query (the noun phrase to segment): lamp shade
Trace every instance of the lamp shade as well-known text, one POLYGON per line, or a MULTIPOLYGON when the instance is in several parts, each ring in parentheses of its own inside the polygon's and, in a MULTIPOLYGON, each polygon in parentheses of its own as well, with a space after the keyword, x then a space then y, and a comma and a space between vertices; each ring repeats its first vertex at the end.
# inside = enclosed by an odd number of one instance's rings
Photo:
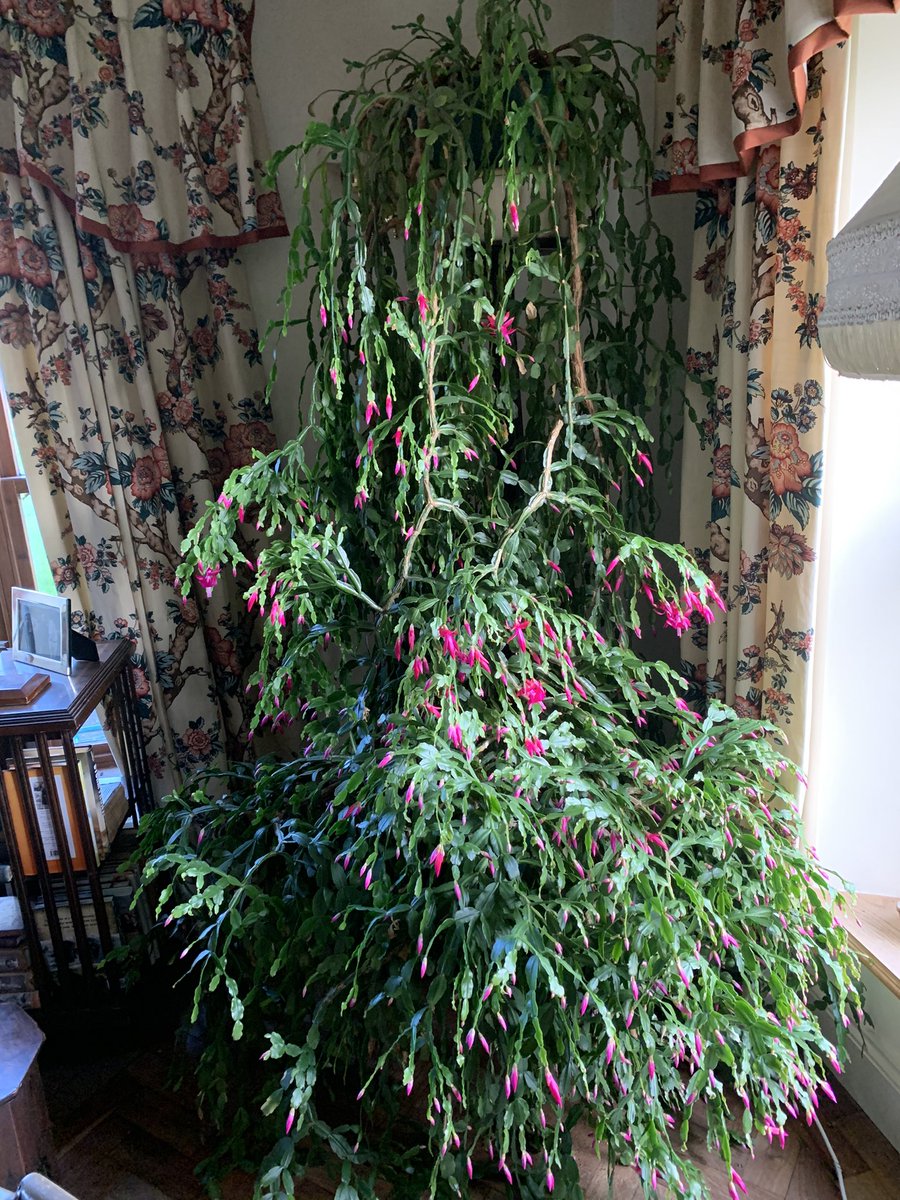
POLYGON ((828 280, 825 307, 819 321, 821 344, 829 364, 842 375, 859 378, 900 379, 900 167, 899 163, 863 207, 827 246, 828 280))

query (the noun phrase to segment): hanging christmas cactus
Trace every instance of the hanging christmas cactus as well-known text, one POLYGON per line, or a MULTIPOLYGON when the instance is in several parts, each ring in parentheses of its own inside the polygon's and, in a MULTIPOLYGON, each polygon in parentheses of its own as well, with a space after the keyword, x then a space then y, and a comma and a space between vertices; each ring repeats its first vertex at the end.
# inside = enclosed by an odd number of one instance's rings
POLYGON ((678 673, 642 654, 653 630, 677 633, 712 620, 724 601, 682 547, 652 540, 652 456, 644 417, 654 413, 663 460, 672 449, 667 414, 676 359, 666 319, 679 285, 647 200, 651 162, 634 81, 634 54, 592 35, 549 49, 539 0, 480 0, 477 50, 466 49, 457 12, 443 33, 410 24, 405 47, 355 65, 361 80, 295 148, 302 202, 283 303, 287 331, 294 287, 306 285, 310 369, 302 391, 308 423, 297 441, 235 473, 186 544, 182 582, 208 588, 241 558, 236 529, 251 520, 266 536, 246 602, 264 618, 264 649, 254 677, 257 726, 300 748, 291 762, 268 759, 197 781, 147 820, 148 877, 163 881, 161 912, 183 932, 207 1039, 199 1075, 208 1110, 221 1127, 222 1159, 258 1166, 259 1195, 286 1197, 311 1164, 335 1162, 341 1200, 390 1182, 396 1195, 469 1195, 473 1178, 504 1181, 522 1191, 580 1196, 570 1131, 585 1122, 613 1163, 635 1167, 646 1195, 709 1195, 684 1143, 693 1107, 704 1104, 710 1143, 731 1171, 731 1148, 760 1135, 782 1139, 789 1118, 814 1112, 843 1053, 844 1026, 858 1014, 857 967, 836 912, 840 892, 803 846, 791 798, 794 778, 772 729, 718 706, 692 713, 678 673), (837 1047, 820 1030, 813 999, 834 1018, 837 1047))

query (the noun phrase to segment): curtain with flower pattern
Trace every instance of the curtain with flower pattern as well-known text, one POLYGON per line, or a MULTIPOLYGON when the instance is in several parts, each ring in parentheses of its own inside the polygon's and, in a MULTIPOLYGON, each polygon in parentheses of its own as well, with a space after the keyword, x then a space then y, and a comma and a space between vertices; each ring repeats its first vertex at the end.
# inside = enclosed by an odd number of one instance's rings
POLYGON ((687 357, 689 414, 685 433, 681 519, 683 540, 716 581, 729 606, 725 618, 710 629, 696 627, 682 639, 683 669, 697 707, 713 697, 733 705, 742 714, 769 719, 785 732, 793 759, 806 768, 810 736, 821 496, 825 466, 825 365, 817 334, 826 281, 825 245, 835 231, 841 146, 847 95, 845 40, 853 13, 896 13, 899 0, 737 0, 731 5, 705 0, 660 0, 656 192, 697 189, 687 357))
POLYGON ((265 146, 249 55, 250 8, 240 0, 0 0, 0 370, 58 590, 72 597, 76 623, 96 638, 129 638, 134 644, 132 668, 150 762, 161 795, 184 773, 241 753, 247 741, 242 675, 254 652, 253 625, 241 600, 240 580, 220 580, 208 600, 203 589, 184 603, 175 577, 183 537, 207 501, 215 500, 228 473, 274 447, 256 326, 238 250, 242 244, 286 232, 277 195, 264 181, 265 146))
POLYGON ((656 98, 657 139, 654 192, 690 191, 724 179, 751 175, 758 150, 802 130, 810 64, 815 64, 822 51, 848 37, 854 14, 898 12, 900 0, 658 0, 658 84, 656 98))
POLYGON ((729 607, 724 619, 709 629, 696 627, 682 638, 683 670, 699 708, 711 697, 729 703, 741 714, 766 718, 784 730, 794 760, 807 767, 823 471, 825 366, 817 333, 826 280, 825 245, 835 231, 840 152, 846 99, 846 56, 843 45, 852 11, 895 11, 892 0, 796 0, 737 0, 729 5, 700 0, 660 0, 656 192, 697 189, 687 356, 689 409, 694 420, 686 421, 681 515, 683 541, 715 580, 729 607))
POLYGON ((733 705, 740 714, 770 719, 786 733, 793 758, 804 767, 808 736, 824 442, 824 362, 819 345, 817 321, 824 302, 825 244, 833 233, 837 199, 839 138, 832 142, 833 114, 840 122, 845 54, 836 48, 811 73, 803 130, 760 151, 751 177, 725 180, 698 195, 688 351, 689 400, 702 422, 686 422, 682 506, 682 539, 714 579, 730 610, 714 627, 693 629, 683 640, 683 670, 691 686, 691 700, 701 706, 710 696, 733 705))

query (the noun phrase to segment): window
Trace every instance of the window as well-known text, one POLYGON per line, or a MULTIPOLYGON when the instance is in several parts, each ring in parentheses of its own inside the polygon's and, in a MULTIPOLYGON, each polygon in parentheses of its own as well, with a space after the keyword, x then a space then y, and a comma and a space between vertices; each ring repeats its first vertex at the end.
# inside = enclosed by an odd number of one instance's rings
POLYGON ((0 640, 9 641, 11 634, 11 613, 10 590, 13 586, 26 587, 53 594, 56 590, 42 541, 19 450, 12 430, 10 413, 4 394, 0 416, 0 640))
MULTIPOLYGON (((864 892, 900 897, 900 785, 897 768, 900 728, 900 384, 846 379, 830 374, 826 454, 827 484, 824 497, 825 543, 820 563, 814 736, 809 800, 812 812, 811 835, 823 859, 864 892)), ((854 55, 843 171, 841 224, 858 210, 893 168, 900 152, 895 133, 895 106, 886 95, 900 60, 900 17, 860 17, 852 41, 854 55)))

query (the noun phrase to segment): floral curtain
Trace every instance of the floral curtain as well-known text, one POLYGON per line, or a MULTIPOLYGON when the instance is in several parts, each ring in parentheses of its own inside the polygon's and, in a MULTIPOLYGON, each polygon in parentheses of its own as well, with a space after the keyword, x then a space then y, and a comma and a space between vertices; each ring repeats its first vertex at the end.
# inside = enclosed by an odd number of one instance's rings
POLYGON ((658 0, 659 83, 655 100, 658 138, 654 189, 657 193, 690 190, 728 178, 752 174, 757 150, 798 132, 803 124, 810 63, 826 48, 849 36, 852 16, 864 13, 897 12, 900 0, 730 0, 658 0))
POLYGON ((815 615, 815 578, 819 539, 825 416, 823 406, 824 362, 819 345, 817 321, 824 303, 825 245, 834 230, 838 176, 830 113, 841 113, 845 55, 836 48, 811 71, 804 130, 760 152, 751 177, 725 180, 697 198, 689 339, 690 403, 703 418, 699 428, 687 421, 682 502, 682 537, 729 602, 729 613, 709 630, 697 628, 683 640, 684 670, 697 704, 712 696, 733 705, 740 714, 770 719, 787 733, 793 757, 805 767, 815 615))
POLYGON ((660 80, 657 92, 656 192, 697 190, 687 358, 689 376, 681 512, 683 541, 715 579, 730 608, 724 620, 708 630, 696 628, 683 637, 683 669, 698 707, 712 696, 733 705, 740 713, 768 718, 786 733, 792 757, 805 769, 809 748, 825 420, 825 365, 817 332, 826 281, 825 245, 835 230, 847 77, 844 43, 853 13, 898 11, 900 0, 740 0, 729 5, 709 0, 658 0, 660 80))
POLYGON ((265 155, 249 58, 249 12, 234 0, 161 0, 139 5, 126 0, 0 0, 0 253, 0 368, 58 590, 72 596, 77 623, 93 636, 134 641, 133 671, 150 761, 161 794, 183 773, 242 752, 247 742, 242 675, 254 652, 253 628, 234 579, 183 603, 175 576, 182 538, 206 502, 218 496, 227 473, 274 447, 256 329, 238 249, 242 243, 285 232, 277 194, 263 184, 265 155))

